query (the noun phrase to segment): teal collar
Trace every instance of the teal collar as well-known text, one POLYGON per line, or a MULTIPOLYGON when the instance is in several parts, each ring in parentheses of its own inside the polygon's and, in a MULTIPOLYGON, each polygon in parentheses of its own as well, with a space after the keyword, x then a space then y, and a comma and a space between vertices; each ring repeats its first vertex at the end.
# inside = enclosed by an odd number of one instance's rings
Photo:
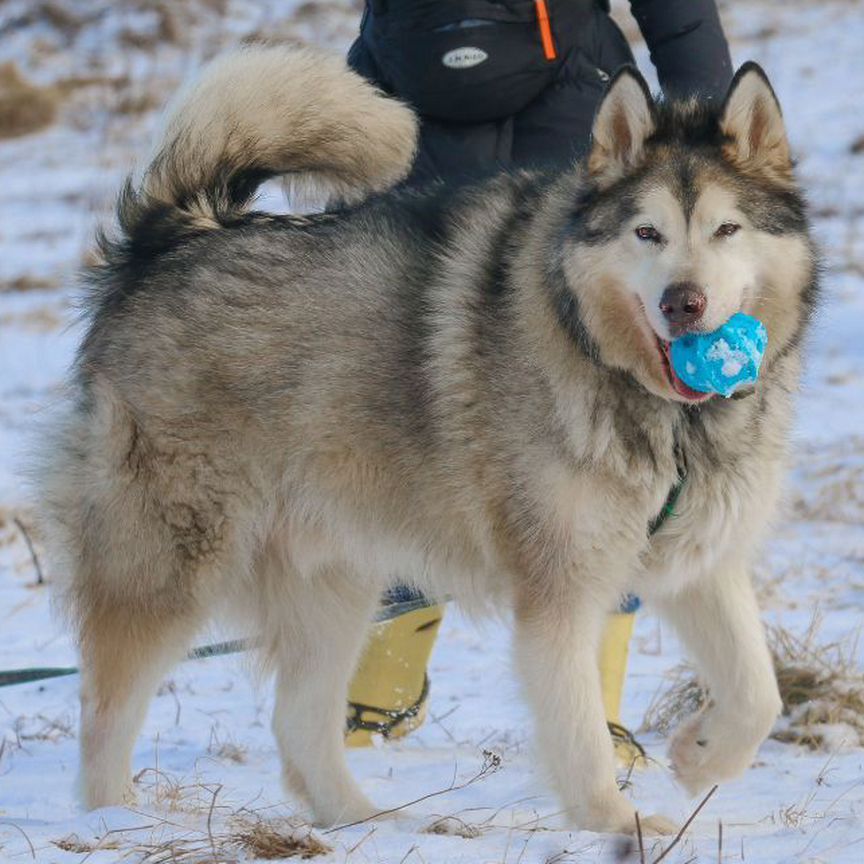
POLYGON ((665 502, 659 513, 649 522, 648 529, 648 536, 653 537, 662 527, 670 517, 676 516, 675 507, 686 484, 687 476, 686 467, 681 467, 676 481, 670 490, 668 494, 665 502))

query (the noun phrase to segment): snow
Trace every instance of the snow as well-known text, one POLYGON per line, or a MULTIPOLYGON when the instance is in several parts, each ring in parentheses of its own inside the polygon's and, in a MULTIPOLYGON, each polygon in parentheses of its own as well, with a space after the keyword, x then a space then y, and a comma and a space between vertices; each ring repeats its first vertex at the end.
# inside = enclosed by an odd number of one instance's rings
POLYGON ((723 376, 727 378, 733 378, 740 373, 748 361, 747 355, 742 351, 733 350, 729 344, 725 339, 720 339, 713 344, 707 353, 707 359, 712 360, 722 360, 722 366, 721 371, 723 376))
MULTIPOLYGON (((31 80, 42 85, 75 78, 56 125, 43 132, 0 143, 0 549, 0 669, 75 664, 75 654, 66 631, 50 614, 48 588, 37 584, 30 554, 14 518, 32 524, 21 470, 35 428, 60 394, 60 381, 77 343, 74 276, 125 172, 144 149, 156 116, 152 109, 200 59, 255 32, 304 37, 344 51, 360 14, 349 0, 296 3, 273 0, 194 0, 178 5, 149 0, 59 0, 46 4, 9 0, 0 6, 0 63, 13 60, 31 80), (63 25, 39 11, 47 6, 83 23, 63 25)), ((864 153, 851 152, 864 133, 859 104, 864 71, 864 11, 852 0, 787 4, 743 0, 721 7, 736 62, 754 58, 768 70, 783 107, 826 261, 824 306, 810 339, 786 509, 756 571, 766 620, 803 634, 818 609, 824 641, 852 640, 861 626, 864 590, 864 153)), ((187 662, 176 669, 154 702, 135 752, 135 771, 142 771, 140 805, 82 814, 72 794, 77 760, 77 676, 0 689, 0 861, 105 862, 140 859, 149 845, 195 837, 209 849, 208 817, 217 836, 242 807, 266 817, 302 813, 279 787, 275 745, 269 731, 270 688, 252 684, 237 656, 187 662), (90 855, 53 845, 69 835, 104 846, 90 855)), ((510 671, 507 627, 498 623, 476 624, 449 610, 432 660, 430 720, 404 741, 348 752, 352 770, 381 807, 393 807, 445 790, 412 806, 404 820, 354 826, 321 836, 333 850, 322 862, 562 862, 639 860, 615 838, 567 830, 532 754, 530 719, 510 671), (482 770, 485 750, 498 755, 501 765, 462 787, 482 770), (425 832, 441 816, 455 834, 425 832)), ((723 861, 855 863, 864 859, 864 753, 853 728, 840 723, 825 731, 829 753, 769 740, 746 776, 717 790, 666 862, 718 861, 718 825, 723 824, 723 861)), ((634 729, 682 656, 674 636, 647 613, 640 613, 632 649, 623 720, 634 729)), ((682 822, 695 808, 670 776, 659 734, 640 735, 655 763, 633 775, 631 793, 644 812, 661 811, 682 822)), ((649 69, 645 48, 639 45, 639 63, 649 69)))

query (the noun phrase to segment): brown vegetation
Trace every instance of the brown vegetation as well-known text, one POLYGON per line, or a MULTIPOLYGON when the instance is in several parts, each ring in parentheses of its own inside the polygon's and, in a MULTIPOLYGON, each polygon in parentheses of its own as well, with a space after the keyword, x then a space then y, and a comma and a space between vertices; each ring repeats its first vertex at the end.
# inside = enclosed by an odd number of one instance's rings
POLYGON ((10 62, 0 65, 0 139, 14 138, 42 130, 54 123, 60 99, 60 92, 55 87, 39 87, 24 79, 16 65, 10 62))
MULTIPOLYGON (((818 619, 814 620, 801 637, 779 627, 769 628, 769 639, 783 705, 783 716, 771 735, 775 740, 802 745, 812 749, 832 749, 842 742, 846 746, 864 745, 864 677, 856 664, 856 641, 817 643, 818 619)), ((673 684, 652 701, 644 717, 642 729, 666 735, 685 717, 702 707, 709 696, 699 683, 692 668, 684 664, 673 670, 673 684)))

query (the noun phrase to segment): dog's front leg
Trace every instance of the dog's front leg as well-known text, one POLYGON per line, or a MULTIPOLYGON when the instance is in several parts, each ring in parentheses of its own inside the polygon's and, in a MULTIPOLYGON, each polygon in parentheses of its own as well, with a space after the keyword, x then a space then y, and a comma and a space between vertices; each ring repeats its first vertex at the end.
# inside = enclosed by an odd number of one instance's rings
POLYGON ((658 603, 660 612, 673 624, 699 668, 702 680, 709 690, 710 700, 706 707, 678 729, 670 745, 670 757, 679 780, 692 795, 715 783, 737 777, 749 767, 759 746, 769 733, 782 708, 776 679, 747 565, 738 562, 719 568, 715 574, 658 603))
MULTIPOLYGON (((598 646, 606 612, 605 603, 589 589, 581 590, 574 585, 535 585, 521 588, 516 607, 515 654, 516 664, 535 714, 539 746, 546 768, 566 809, 568 818, 580 828, 602 832, 633 833, 636 827, 634 806, 617 788, 614 770, 614 753, 604 714, 598 665, 598 646)), ((674 828, 665 818, 648 816, 640 821, 646 833, 668 833, 674 828)))

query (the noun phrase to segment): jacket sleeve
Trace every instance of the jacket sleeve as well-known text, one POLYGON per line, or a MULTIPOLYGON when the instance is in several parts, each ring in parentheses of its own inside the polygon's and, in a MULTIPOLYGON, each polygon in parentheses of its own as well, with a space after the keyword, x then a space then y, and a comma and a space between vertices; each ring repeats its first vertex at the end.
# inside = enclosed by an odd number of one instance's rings
POLYGON ((630 0, 631 9, 645 39, 663 91, 667 96, 682 97, 696 94, 717 99, 724 97, 732 76, 732 65, 728 46, 721 24, 715 0, 630 0))

